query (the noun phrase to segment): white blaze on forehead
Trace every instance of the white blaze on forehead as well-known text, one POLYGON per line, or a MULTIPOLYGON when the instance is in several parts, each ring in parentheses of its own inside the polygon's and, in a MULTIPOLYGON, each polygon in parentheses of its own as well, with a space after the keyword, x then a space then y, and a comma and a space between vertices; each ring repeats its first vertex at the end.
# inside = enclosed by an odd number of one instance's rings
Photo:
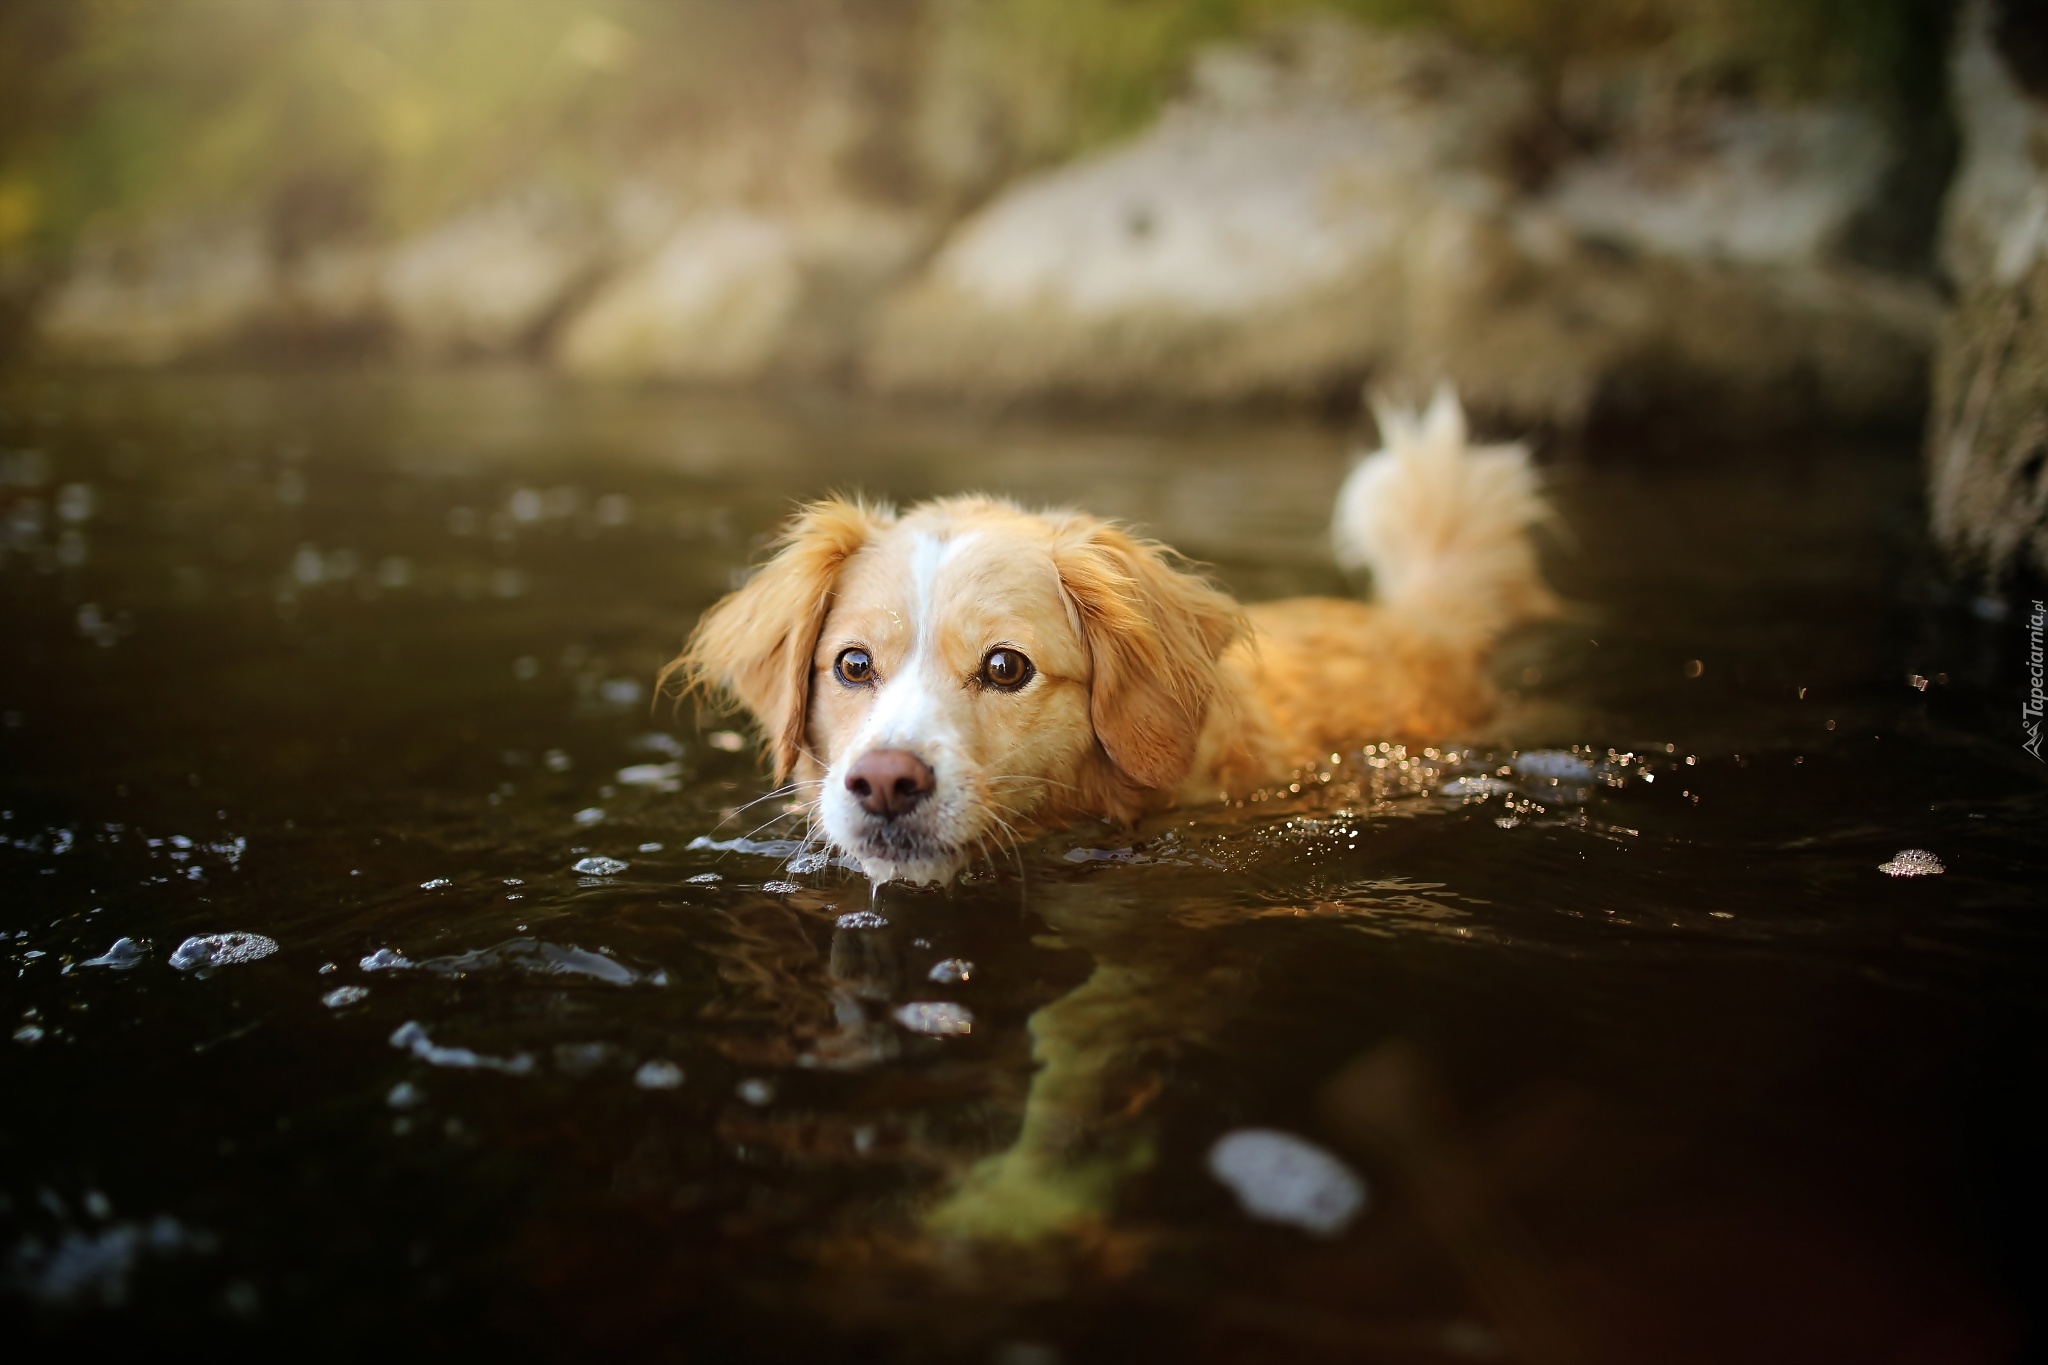
MULTIPOLYGON (((897 676, 885 680, 876 704, 849 754, 858 754, 876 747, 906 747, 919 752, 919 745, 945 741, 941 699, 952 681, 938 648, 943 631, 937 587, 942 568, 975 539, 972 533, 949 537, 918 532, 913 542, 910 559, 912 643, 908 658, 897 676)), ((920 752, 928 763, 935 762, 937 756, 920 752)))

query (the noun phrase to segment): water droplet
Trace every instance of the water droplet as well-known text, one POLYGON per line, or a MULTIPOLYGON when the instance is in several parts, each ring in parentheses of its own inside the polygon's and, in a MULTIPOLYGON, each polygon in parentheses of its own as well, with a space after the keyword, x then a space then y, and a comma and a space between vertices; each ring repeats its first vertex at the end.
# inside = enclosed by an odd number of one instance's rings
POLYGON ((1365 1206, 1366 1190, 1363 1181, 1335 1156, 1305 1140, 1277 1130, 1246 1129, 1227 1134, 1212 1147, 1207 1162, 1213 1176, 1234 1191, 1244 1212, 1252 1218, 1290 1225, 1319 1236, 1334 1236, 1342 1232, 1365 1206))
POLYGON ((638 1068, 634 1076, 634 1084, 642 1089, 657 1090, 675 1089, 683 1084, 685 1077, 682 1068, 670 1062, 659 1060, 649 1060, 638 1068))

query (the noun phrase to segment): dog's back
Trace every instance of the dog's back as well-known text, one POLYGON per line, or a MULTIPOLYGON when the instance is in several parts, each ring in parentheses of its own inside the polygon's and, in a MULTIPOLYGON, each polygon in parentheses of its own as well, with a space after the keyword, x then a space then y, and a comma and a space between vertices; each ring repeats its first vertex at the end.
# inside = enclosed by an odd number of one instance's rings
POLYGON ((1332 537, 1339 564, 1372 577, 1373 601, 1302 597, 1253 605, 1246 611, 1254 632, 1224 660, 1247 704, 1237 713, 1220 708, 1204 749, 1214 762, 1201 777, 1228 791, 1263 784, 1361 742, 1393 737, 1436 738, 1452 736, 1484 719, 1495 703, 1485 660, 1504 630, 1558 610, 1537 563, 1531 531, 1550 516, 1526 448, 1518 444, 1472 447, 1457 398, 1445 388, 1424 413, 1379 409, 1384 448, 1361 461, 1345 481, 1334 507, 1332 537))

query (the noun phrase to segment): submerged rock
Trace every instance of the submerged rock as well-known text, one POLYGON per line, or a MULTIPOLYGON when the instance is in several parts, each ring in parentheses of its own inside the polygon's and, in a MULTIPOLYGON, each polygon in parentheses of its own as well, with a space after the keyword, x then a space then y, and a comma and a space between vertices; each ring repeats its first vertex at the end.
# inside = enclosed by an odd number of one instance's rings
POLYGON ((1931 515, 1935 533, 1958 566, 1996 580, 2023 566, 2048 573, 2048 336, 2048 87, 2029 89, 2001 45, 2048 42, 2048 20, 2035 7, 1976 2, 1965 10, 1951 62, 1951 89, 1963 138, 1963 162, 1943 208, 1942 260, 1956 287, 1956 301, 1941 330, 1928 441, 1931 515))

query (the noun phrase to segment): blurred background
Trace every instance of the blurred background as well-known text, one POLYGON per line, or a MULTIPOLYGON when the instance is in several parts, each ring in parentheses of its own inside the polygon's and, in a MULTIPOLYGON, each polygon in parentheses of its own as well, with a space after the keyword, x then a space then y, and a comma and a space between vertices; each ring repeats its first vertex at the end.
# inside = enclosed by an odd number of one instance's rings
POLYGON ((796 380, 971 399, 1355 402, 1359 384, 1458 379, 1481 406, 1524 422, 1574 426, 1605 409, 1704 398, 1765 411, 1910 423, 1924 409, 1937 312, 1935 229, 1957 153, 1944 81, 1953 16, 1936 0, 621 0, 11 0, 0 11, 0 289, 10 353, 85 365, 382 355, 436 362, 511 355, 599 379, 733 385, 796 380))
POLYGON ((444 364, 509 358, 600 381, 732 387, 812 385, 989 404, 1275 404, 1350 414, 1364 382, 1398 394, 1451 378, 1487 417, 1546 431, 1675 411, 1731 431, 1814 422, 1918 431, 1934 405, 1939 530, 1963 562, 1996 575, 2041 549, 2038 393, 2006 363, 2014 344, 2042 353, 2031 323, 1998 320, 2032 261, 2042 197, 2044 22, 2009 0, 1117 0, 9 0, 0 7, 0 345, 16 362, 95 367, 338 360, 444 364), (1951 303, 1965 322, 1940 341, 1951 303))

